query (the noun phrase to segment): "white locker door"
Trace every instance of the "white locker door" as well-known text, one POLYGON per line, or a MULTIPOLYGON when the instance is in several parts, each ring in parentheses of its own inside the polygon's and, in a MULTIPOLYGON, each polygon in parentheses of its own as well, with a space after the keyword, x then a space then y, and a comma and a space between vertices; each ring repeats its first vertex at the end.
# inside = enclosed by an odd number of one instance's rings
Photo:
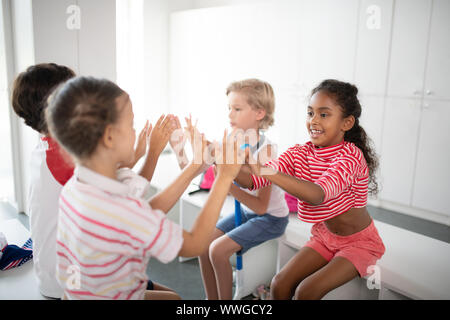
POLYGON ((308 93, 324 79, 334 78, 339 80, 353 82, 354 78, 354 72, 358 17, 358 0, 341 1, 327 0, 304 0, 302 3, 302 10, 299 16, 301 28, 300 57, 300 85, 306 88, 308 93))
POLYGON ((430 20, 431 0, 396 0, 395 5, 393 19, 393 29, 387 94, 390 96, 403 97, 417 97, 422 96, 425 65, 427 49, 427 42, 430 20))
POLYGON ((67 24, 68 20, 72 21, 78 17, 74 17, 75 12, 69 9, 74 5, 74 1, 68 0, 41 0, 41 1, 32 1, 34 43, 35 63, 47 63, 51 62, 69 67, 77 73, 79 72, 78 59, 78 44, 77 40, 78 34, 78 30, 74 24, 67 24))
POLYGON ((450 114, 450 100, 425 100, 421 118, 420 135, 417 153, 417 161, 414 185, 413 200, 413 206, 440 213, 450 216, 450 128, 448 121, 450 114))
POLYGON ((359 22, 355 68, 355 81, 361 94, 370 95, 384 95, 386 90, 386 79, 388 70, 389 50, 391 34, 393 4, 393 0, 362 0, 360 5, 359 16, 359 22))
POLYGON ((409 206, 411 205, 411 200, 414 176, 418 134, 421 112, 421 99, 387 98, 384 116, 383 141, 380 157, 380 179, 381 191, 379 195, 381 200, 386 200, 409 206))
POLYGON ((425 83, 425 98, 450 99, 450 1, 446 0, 434 0, 432 14, 429 41, 427 64, 425 83))
POLYGON ((98 0, 94 1, 86 0, 77 0, 81 11, 81 24, 78 41, 79 49, 79 71, 80 75, 92 76, 101 78, 105 78, 112 81, 116 81, 116 5, 115 1, 105 0, 98 0))

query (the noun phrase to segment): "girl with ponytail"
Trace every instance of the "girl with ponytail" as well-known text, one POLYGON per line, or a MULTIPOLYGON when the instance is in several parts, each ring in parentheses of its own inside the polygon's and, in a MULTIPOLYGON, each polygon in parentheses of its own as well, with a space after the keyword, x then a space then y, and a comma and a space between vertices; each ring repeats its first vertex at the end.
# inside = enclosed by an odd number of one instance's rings
POLYGON ((375 175, 378 161, 368 136, 359 123, 361 112, 361 106, 357 97, 358 90, 354 85, 329 78, 312 90, 307 112, 306 127, 310 136, 310 141, 302 145, 298 144, 290 148, 275 160, 262 164, 251 158, 249 152, 247 162, 252 174, 243 169, 235 180, 242 186, 252 190, 264 187, 274 183, 297 198, 297 214, 299 219, 308 223, 313 223, 310 239, 273 279, 271 286, 271 298, 276 299, 320 299, 330 291, 358 276, 363 277, 368 275, 370 269, 385 252, 385 247, 366 208, 368 194, 377 194, 377 185, 375 175))

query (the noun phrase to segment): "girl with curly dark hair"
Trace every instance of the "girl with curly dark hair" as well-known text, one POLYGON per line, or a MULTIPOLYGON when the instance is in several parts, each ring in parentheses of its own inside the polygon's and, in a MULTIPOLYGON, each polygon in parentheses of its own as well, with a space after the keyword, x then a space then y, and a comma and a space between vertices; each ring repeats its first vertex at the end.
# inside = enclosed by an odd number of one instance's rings
POLYGON ((304 222, 313 223, 310 239, 273 279, 271 286, 271 296, 275 299, 320 299, 330 291, 358 276, 367 276, 370 269, 384 253, 385 247, 366 208, 368 194, 374 194, 378 191, 375 176, 378 161, 369 139, 359 122, 361 106, 357 97, 358 90, 354 85, 329 78, 312 90, 307 112, 306 127, 310 136, 310 141, 302 145, 297 144, 286 151, 277 159, 262 165, 249 157, 248 161, 252 176, 242 169, 236 180, 240 185, 254 190, 274 183, 298 199, 297 204, 298 218, 304 222))

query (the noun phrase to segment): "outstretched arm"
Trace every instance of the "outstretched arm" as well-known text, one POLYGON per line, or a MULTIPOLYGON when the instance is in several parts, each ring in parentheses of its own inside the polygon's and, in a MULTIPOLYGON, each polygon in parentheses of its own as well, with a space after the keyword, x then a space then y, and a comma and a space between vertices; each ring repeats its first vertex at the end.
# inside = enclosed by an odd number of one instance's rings
POLYGON ((240 188, 233 184, 230 188, 230 194, 241 203, 245 205, 258 215, 262 215, 268 212, 267 210, 270 198, 272 186, 265 187, 258 190, 257 195, 253 195, 246 192, 240 189, 240 188))
POLYGON ((277 185, 285 191, 289 193, 295 197, 308 203, 312 205, 320 205, 324 200, 325 194, 322 188, 318 185, 312 182, 300 179, 283 173, 275 170, 269 167, 265 167, 267 171, 271 171, 273 172, 261 176, 277 185))
MULTIPOLYGON (((194 178, 199 174, 206 169, 202 156, 204 152, 200 152, 197 157, 195 157, 187 167, 186 166, 176 180, 172 182, 169 186, 159 193, 154 196, 150 201, 150 205, 154 208, 159 209, 166 213, 171 209, 181 196, 194 178)), ((201 150, 204 151, 206 147, 206 140, 203 134, 198 133, 197 129, 194 127, 191 129, 197 133, 194 136, 196 140, 191 143, 201 146, 201 150)))
POLYGON ((166 213, 172 208, 182 195, 191 182, 202 170, 201 165, 192 163, 186 167, 176 179, 170 185, 160 192, 151 198, 149 202, 150 206, 155 209, 159 209, 165 213, 166 213))
MULTIPOLYGON (((215 180, 207 200, 205 204, 197 218, 191 231, 183 231, 184 242, 178 255, 186 257, 198 256, 206 251, 209 244, 209 240, 213 232, 218 219, 230 186, 240 167, 245 157, 242 152, 238 153, 237 141, 227 140, 226 130, 223 141, 223 147, 222 152, 226 152, 230 150, 234 149, 234 159, 233 163, 221 164, 217 164, 218 168, 218 174, 215 180)), ((222 158, 226 160, 226 155, 222 158)))
POLYGON ((296 149, 290 148, 277 159, 277 166, 280 171, 276 170, 271 166, 261 164, 261 161, 255 161, 250 154, 249 149, 246 149, 246 155, 249 165, 248 165, 255 178, 257 185, 254 185, 252 176, 247 174, 245 177, 247 180, 242 182, 248 182, 248 179, 252 180, 251 184, 252 188, 264 186, 272 183, 277 185, 287 192, 299 199, 307 202, 313 205, 320 205, 324 200, 325 194, 322 188, 318 185, 312 182, 300 179, 295 176, 293 159, 295 157, 293 153, 296 149), (259 180, 258 177, 264 178, 259 180))

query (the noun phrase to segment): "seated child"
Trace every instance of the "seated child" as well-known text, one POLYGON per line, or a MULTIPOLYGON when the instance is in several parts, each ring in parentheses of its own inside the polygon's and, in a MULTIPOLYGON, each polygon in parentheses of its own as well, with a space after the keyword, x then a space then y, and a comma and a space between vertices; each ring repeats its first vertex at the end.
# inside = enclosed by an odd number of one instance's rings
MULTIPOLYGON (((270 186, 252 192, 232 184, 229 193, 241 203, 242 215, 242 224, 236 228, 234 214, 229 214, 218 222, 212 236, 208 241, 209 250, 199 256, 199 260, 203 282, 207 299, 232 299, 232 268, 230 264, 230 256, 238 251, 242 253, 268 240, 276 238, 283 234, 288 223, 288 216, 289 212, 285 198, 285 192, 277 186, 270 186)), ((230 124, 233 129, 244 133, 244 137, 248 140, 253 157, 263 157, 267 160, 276 156, 275 146, 261 131, 273 125, 275 104, 273 90, 269 83, 256 79, 249 79, 231 83, 226 90, 229 102, 229 114, 230 124)), ((181 167, 187 161, 183 161, 184 152, 171 141, 171 146, 175 151, 181 167)), ((191 118, 186 118, 187 124, 191 125, 191 118)), ((177 121, 177 127, 181 127, 177 121)))
POLYGON ((358 276, 365 277, 373 264, 384 255, 385 247, 366 208, 368 195, 377 193, 376 171, 378 160, 369 138, 359 122, 362 110, 357 94, 359 90, 352 84, 328 78, 312 90, 310 100, 306 110, 306 127, 310 136, 310 141, 292 146, 276 159, 266 163, 254 162, 250 165, 253 176, 242 170, 237 179, 238 183, 253 190, 276 184, 298 199, 298 219, 308 223, 312 223, 311 238, 280 271, 273 279, 271 285, 271 298, 279 299, 320 299, 332 290, 358 276))
POLYGON ((62 187, 73 174, 73 164, 61 154, 58 144, 49 136, 46 124, 43 118, 43 113, 47 105, 47 97, 56 86, 75 76, 74 72, 67 67, 51 63, 33 65, 18 75, 13 84, 12 105, 15 112, 18 116, 24 119, 25 124, 41 134, 40 138, 31 158, 30 183, 27 200, 30 219, 30 229, 33 242, 33 256, 35 272, 37 276, 39 289, 44 296, 54 298, 61 298, 62 290, 55 277, 56 267, 56 232, 58 205, 58 198, 62 187))
MULTIPOLYGON (((30 229, 33 242, 33 253, 34 267, 40 291, 44 296, 52 298, 61 298, 62 290, 55 277, 56 265, 56 230, 58 210, 58 199, 63 186, 73 175, 74 166, 69 156, 60 148, 58 144, 49 134, 44 115, 48 97, 55 88, 76 75, 67 67, 51 63, 44 63, 32 66, 17 76, 13 85, 12 106, 16 114, 24 119, 25 123, 40 134, 40 138, 36 147, 32 153, 30 183, 27 202, 30 219, 30 229)), ((155 125, 154 130, 148 123, 140 133, 133 161, 122 166, 133 167, 137 160, 145 154, 147 142, 150 135, 151 156, 147 157, 146 161, 140 172, 143 177, 151 179, 158 156, 164 148, 171 132, 171 118, 162 116, 155 125)), ((121 172, 121 178, 125 180, 128 174, 124 168, 121 172)))
MULTIPOLYGON (((214 233, 209 242, 209 250, 200 256, 199 260, 206 294, 208 299, 232 299, 232 269, 230 263, 230 256, 239 251, 243 254, 248 250, 264 242, 281 236, 285 231, 288 221, 289 211, 284 196, 284 192, 277 186, 271 186, 253 191, 241 188, 233 184, 230 189, 230 194, 241 203, 242 215, 241 213, 242 224, 236 228, 234 214, 230 214, 221 219, 217 224, 214 233)), ((234 82, 229 85, 226 91, 229 103, 229 114, 230 124, 233 129, 239 129, 244 131, 246 136, 250 137, 249 142, 251 152, 255 158, 263 157, 267 160, 268 155, 272 157, 276 155, 276 147, 261 131, 271 126, 274 121, 273 117, 275 106, 273 90, 269 83, 256 79, 247 79, 240 81, 234 82)))
MULTIPOLYGON (((177 256, 196 256, 207 250, 206 241, 211 235, 232 180, 239 171, 245 154, 224 134, 223 147, 224 156, 233 147, 234 163, 218 165, 218 174, 208 199, 190 232, 184 230, 165 216, 186 189, 192 179, 204 170, 203 159, 194 159, 170 185, 147 202, 132 192, 128 184, 117 181, 117 168, 126 163, 132 162, 134 157, 133 147, 135 140, 132 105, 128 94, 112 82, 88 77, 79 77, 69 81, 55 92, 46 111, 46 118, 51 134, 73 158, 76 164, 74 175, 63 188, 60 197, 57 243, 57 278, 64 291, 65 297, 69 299, 125 299, 164 298, 156 291, 147 291, 148 282, 147 267, 150 257, 155 257, 166 264, 177 256)), ((202 137, 199 141, 191 141, 206 147, 206 142, 202 137)))

